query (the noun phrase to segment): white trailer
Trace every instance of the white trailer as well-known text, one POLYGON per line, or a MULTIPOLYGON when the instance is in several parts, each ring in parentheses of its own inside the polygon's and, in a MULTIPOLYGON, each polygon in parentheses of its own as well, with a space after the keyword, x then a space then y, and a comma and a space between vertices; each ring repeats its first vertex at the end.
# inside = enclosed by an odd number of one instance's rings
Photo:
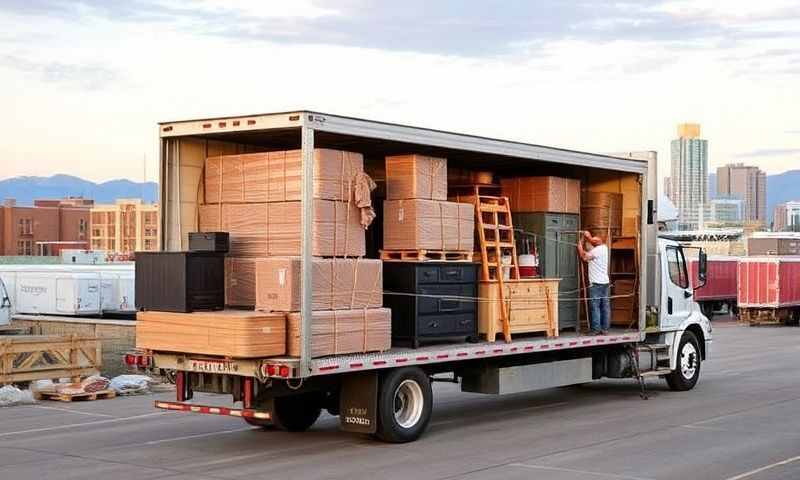
MULTIPOLYGON (((672 390, 691 390, 699 379, 701 362, 711 354, 711 326, 694 301, 682 246, 674 242, 657 239, 655 220, 657 209, 656 160, 615 157, 305 111, 269 114, 160 123, 160 202, 162 209, 162 249, 171 250, 187 249, 188 233, 196 229, 198 194, 205 157, 215 153, 302 148, 303 173, 301 354, 297 357, 238 359, 194 355, 186 352, 149 352, 156 367, 175 373, 177 398, 175 402, 157 401, 155 407, 179 411, 238 416, 254 425, 272 425, 289 430, 305 430, 315 422, 322 409, 339 416, 343 430, 373 434, 388 442, 412 441, 424 432, 432 415, 432 380, 459 381, 465 391, 499 394, 581 383, 604 377, 623 378, 665 377, 672 390), (447 158, 458 165, 530 175, 572 175, 599 172, 612 177, 635 175, 640 183, 640 197, 632 200, 640 209, 638 309, 634 329, 614 329, 607 335, 592 336, 563 332, 558 338, 515 338, 508 343, 502 341, 426 346, 417 349, 393 348, 387 352, 312 358, 310 327, 311 286, 312 164, 314 147, 346 149, 363 153, 366 160, 382 161, 387 154, 420 153, 447 158), (200 405, 191 401, 194 390, 230 394, 234 402, 229 406, 200 405)), ((700 277, 704 276, 704 257, 701 253, 700 277)))

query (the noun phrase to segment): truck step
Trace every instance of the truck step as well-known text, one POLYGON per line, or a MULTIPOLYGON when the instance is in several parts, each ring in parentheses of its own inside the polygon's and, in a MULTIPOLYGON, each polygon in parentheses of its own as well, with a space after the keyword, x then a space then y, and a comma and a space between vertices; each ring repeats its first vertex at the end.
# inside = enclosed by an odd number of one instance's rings
POLYGON ((663 376, 671 373, 672 371, 671 369, 667 368, 659 368, 659 369, 651 371, 641 373, 640 376, 644 378, 651 377, 663 376))

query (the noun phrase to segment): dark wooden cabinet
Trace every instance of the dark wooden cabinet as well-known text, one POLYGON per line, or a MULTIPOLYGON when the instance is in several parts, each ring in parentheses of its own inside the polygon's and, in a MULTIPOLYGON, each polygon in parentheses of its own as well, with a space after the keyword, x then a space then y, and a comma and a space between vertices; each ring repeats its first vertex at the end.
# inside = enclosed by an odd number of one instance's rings
POLYGON ((135 296, 137 310, 144 310, 175 312, 191 312, 195 310, 219 310, 224 308, 224 254, 213 252, 135 252, 135 296))
POLYGON ((558 312, 559 329, 578 328, 580 290, 579 273, 579 262, 577 254, 578 231, 580 227, 580 215, 561 213, 517 213, 512 215, 515 228, 530 234, 534 234, 539 255, 539 271, 543 278, 559 278, 558 312))
POLYGON ((435 262, 384 262, 384 306, 392 310, 392 345, 417 348, 422 342, 448 339, 477 340, 477 293, 478 265, 473 263, 435 262))
POLYGON ((190 232, 188 236, 189 240, 189 251, 199 251, 223 253, 228 253, 229 249, 229 232, 190 232))

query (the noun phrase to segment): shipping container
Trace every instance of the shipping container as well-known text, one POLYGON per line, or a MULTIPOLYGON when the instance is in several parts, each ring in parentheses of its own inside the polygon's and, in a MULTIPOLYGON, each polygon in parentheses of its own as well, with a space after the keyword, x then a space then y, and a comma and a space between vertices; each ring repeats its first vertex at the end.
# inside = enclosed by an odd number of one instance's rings
POLYGON ((101 300, 100 275, 96 273, 83 273, 56 271, 54 272, 27 272, 19 273, 16 278, 16 312, 27 314, 84 316, 101 315, 101 300))
POLYGON ((760 257, 742 257, 738 264, 738 290, 737 301, 740 313, 740 318, 753 324, 762 323, 776 323, 797 322, 800 311, 800 257, 788 256, 764 256, 760 257))
MULTIPOLYGON (((699 303, 705 314, 709 319, 713 317, 715 311, 719 311, 723 306, 727 307, 729 312, 734 312, 736 308, 738 268, 738 257, 710 256, 707 261, 707 280, 705 284, 697 287, 694 291, 695 300, 699 303)), ((690 279, 695 286, 698 280, 698 260, 694 258, 689 260, 690 272, 690 279)))
MULTIPOLYGON (((197 231, 198 212, 203 209, 203 172, 207 157, 244 153, 301 149, 301 207, 297 223, 301 269, 300 311, 291 315, 291 354, 284 356, 253 358, 193 353, 174 347, 148 351, 156 367, 171 372, 176 380, 176 401, 156 401, 157 409, 239 416, 252 425, 273 425, 286 430, 306 430, 316 421, 323 409, 339 417, 342 430, 371 434, 391 443, 416 440, 428 427, 433 403, 432 379, 462 383, 462 391, 496 393, 583 383, 598 378, 664 377, 673 390, 691 390, 699 379, 701 362, 711 353, 711 326, 692 298, 683 248, 675 242, 656 238, 656 222, 658 178, 654 156, 616 157, 307 111, 159 123, 161 234, 161 248, 169 252, 188 249, 188 232, 197 231), (638 186, 620 192, 624 216, 635 235, 639 281, 632 293, 636 299, 630 329, 617 329, 595 336, 572 330, 524 333, 493 341, 483 339, 475 343, 437 343, 416 348, 392 347, 380 352, 317 356, 319 331, 314 322, 313 307, 315 220, 318 213, 314 206, 314 151, 321 148, 346 150, 364 155, 364 171, 380 182, 386 178, 385 158, 397 155, 421 155, 446 159, 448 168, 491 171, 494 179, 538 175, 580 179, 603 179, 611 183, 638 186), (238 403, 223 408, 190 402, 195 391, 227 394, 238 403)), ((554 318, 560 313, 547 298, 535 298, 527 306, 554 318)), ((446 296, 437 299, 437 309, 455 308, 459 303, 446 296)), ((558 319, 575 322, 577 318, 558 319)))

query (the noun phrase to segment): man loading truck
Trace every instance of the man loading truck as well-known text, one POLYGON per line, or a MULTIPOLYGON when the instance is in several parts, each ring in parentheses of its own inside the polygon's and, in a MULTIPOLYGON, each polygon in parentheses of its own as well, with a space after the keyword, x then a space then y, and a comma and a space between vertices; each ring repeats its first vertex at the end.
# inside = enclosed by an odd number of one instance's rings
POLYGON ((594 236, 588 231, 583 231, 583 238, 579 241, 577 246, 580 258, 588 264, 589 294, 591 309, 591 335, 607 334, 610 327, 610 305, 609 294, 610 294, 608 269, 609 259, 609 250, 600 236, 594 236), (587 240, 592 246, 591 250, 585 251, 583 244, 587 240))

